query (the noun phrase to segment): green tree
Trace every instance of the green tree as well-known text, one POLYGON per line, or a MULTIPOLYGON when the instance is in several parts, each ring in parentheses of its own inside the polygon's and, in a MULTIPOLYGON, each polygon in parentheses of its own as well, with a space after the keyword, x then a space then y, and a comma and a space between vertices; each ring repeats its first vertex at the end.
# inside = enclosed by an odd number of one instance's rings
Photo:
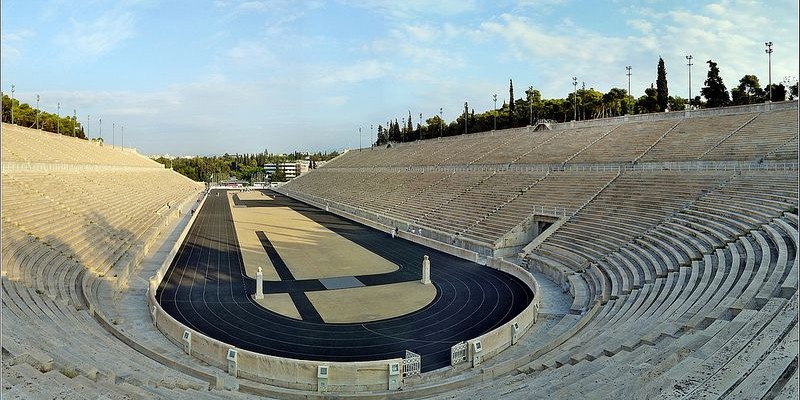
POLYGON ((510 111, 514 112, 514 107, 513 105, 515 101, 513 90, 513 81, 511 78, 509 81, 509 103, 507 104, 511 104, 510 111))
POLYGON ((732 103, 735 105, 742 105, 747 104, 760 103, 765 101, 764 91, 761 87, 758 78, 754 75, 744 75, 739 81, 739 85, 731 90, 732 103))
POLYGON ((657 95, 658 111, 662 112, 666 110, 668 106, 668 102, 669 96, 668 89, 665 66, 663 60, 660 56, 657 69, 657 82, 656 80, 657 95))
POLYGON ((601 100, 603 109, 602 110, 602 117, 611 117, 623 115, 628 111, 629 107, 627 103, 627 92, 625 89, 617 88, 613 88, 603 95, 601 100))
POLYGON ((394 123, 390 122, 389 127, 389 131, 388 140, 392 142, 400 142, 401 140, 401 136, 399 126, 397 119, 395 119, 394 123))
POLYGON ((705 85, 701 90, 701 94, 706 98, 706 106, 710 108, 726 106, 730 103, 730 99, 729 94, 721 76, 720 76, 717 64, 711 60, 708 60, 709 69, 705 85))
POLYGON ((376 146, 380 146, 384 145, 388 143, 388 131, 385 130, 382 125, 378 125, 377 132, 377 139, 375 143, 376 146))
POLYGON ((414 129, 413 128, 412 116, 411 115, 410 111, 409 109, 408 116, 408 117, 406 129, 406 140, 408 141, 412 141, 416 139, 416 138, 413 134, 414 129))
MULTIPOLYGON (((772 89, 772 101, 785 101, 787 92, 786 87, 782 83, 778 84, 773 83, 771 87, 772 89)), ((763 101, 769 100, 769 90, 770 86, 768 85, 763 92, 763 101)))
POLYGON ((687 100, 679 96, 669 96, 668 101, 669 111, 681 111, 686 109, 687 100))
POLYGON ((657 89, 651 86, 645 90, 645 95, 640 97, 636 102, 634 106, 634 111, 636 114, 651 113, 658 112, 659 108, 657 94, 657 89))
POLYGON ((276 168, 276 169, 272 175, 271 174, 270 181, 273 182, 284 182, 286 181, 286 177, 285 172, 282 168, 276 168))

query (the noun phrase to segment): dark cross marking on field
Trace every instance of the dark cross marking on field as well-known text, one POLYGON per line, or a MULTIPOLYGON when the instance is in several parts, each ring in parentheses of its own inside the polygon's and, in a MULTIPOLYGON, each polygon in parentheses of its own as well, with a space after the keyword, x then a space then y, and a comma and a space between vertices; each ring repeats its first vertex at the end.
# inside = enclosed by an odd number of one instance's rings
MULTIPOLYGON (((292 285, 287 288, 287 290, 301 316, 302 320, 310 322, 324 322, 316 309, 305 293, 301 285, 292 285)), ((291 272, 271 242, 267 237, 263 231, 257 231, 256 233, 271 262, 282 281, 296 281, 291 272)))

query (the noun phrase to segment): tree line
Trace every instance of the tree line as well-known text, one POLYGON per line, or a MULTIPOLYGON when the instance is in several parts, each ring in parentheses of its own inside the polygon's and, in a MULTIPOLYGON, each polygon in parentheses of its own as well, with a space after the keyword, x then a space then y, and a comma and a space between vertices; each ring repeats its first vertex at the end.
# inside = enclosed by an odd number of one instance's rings
POLYGON ((339 155, 338 152, 326 152, 308 153, 296 151, 289 154, 272 154, 265 149, 262 153, 225 154, 221 156, 205 156, 169 158, 163 156, 152 159, 195 181, 207 182, 227 180, 233 178, 244 181, 253 182, 265 181, 264 165, 270 163, 281 163, 309 159, 312 169, 319 161, 327 161, 339 155))
POLYGON ((781 82, 762 88, 757 77, 749 74, 742 77, 738 85, 728 91, 720 75, 717 63, 712 60, 707 60, 709 70, 700 95, 688 100, 679 96, 669 96, 666 68, 663 59, 659 57, 655 84, 646 89, 643 95, 635 99, 626 89, 615 87, 604 93, 593 88, 577 87, 563 99, 543 99, 539 90, 529 86, 523 98, 514 98, 513 80, 509 82, 509 98, 498 108, 478 113, 465 102, 463 111, 454 121, 446 123, 439 114, 428 118, 422 124, 422 114, 417 118, 409 111, 400 121, 396 118, 378 126, 375 146, 385 145, 390 142, 405 142, 501 129, 505 129, 532 125, 541 120, 564 122, 612 117, 626 115, 685 110, 687 105, 696 108, 707 108, 762 103, 769 100, 770 88, 772 101, 793 100, 798 97, 798 82, 788 88, 781 82))
POLYGON ((78 122, 76 116, 64 116, 60 117, 56 114, 52 114, 33 107, 26 103, 20 103, 18 99, 11 99, 8 95, 2 94, 2 122, 7 123, 12 123, 12 113, 13 115, 13 123, 24 127, 35 128, 54 133, 60 133, 67 136, 73 136, 86 139, 86 137, 83 126, 78 122))

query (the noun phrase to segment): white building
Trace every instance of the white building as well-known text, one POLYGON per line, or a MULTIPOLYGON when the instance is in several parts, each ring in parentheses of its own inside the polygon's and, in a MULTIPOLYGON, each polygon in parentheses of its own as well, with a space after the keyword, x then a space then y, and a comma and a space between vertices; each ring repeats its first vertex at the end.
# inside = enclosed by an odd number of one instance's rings
POLYGON ((299 160, 295 161, 278 163, 271 163, 265 164, 264 169, 266 174, 270 176, 279 168, 284 171, 286 179, 292 179, 304 173, 308 172, 310 163, 308 160, 299 160))

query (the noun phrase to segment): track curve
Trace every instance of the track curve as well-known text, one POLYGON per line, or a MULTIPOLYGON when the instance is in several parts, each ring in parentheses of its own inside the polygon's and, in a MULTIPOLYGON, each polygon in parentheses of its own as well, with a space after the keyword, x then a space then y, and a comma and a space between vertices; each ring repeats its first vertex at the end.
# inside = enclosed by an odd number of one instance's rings
MULTIPOLYGON (((271 205, 289 206, 331 230, 401 267, 393 276, 392 280, 408 281, 420 279, 422 255, 429 255, 431 262, 431 278, 438 292, 433 301, 418 311, 390 319, 364 323, 331 324, 318 321, 292 319, 264 309, 250 299, 255 290, 255 281, 246 276, 229 204, 224 191, 215 190, 209 195, 158 289, 155 297, 165 311, 182 323, 206 335, 242 349, 281 357, 322 361, 368 361, 402 357, 406 349, 422 355, 422 370, 428 371, 450 365, 450 346, 462 341, 474 338, 507 322, 523 310, 533 300, 533 294, 525 284, 511 275, 400 239, 391 239, 388 235, 277 194, 271 205)), ((313 282, 306 281, 265 282, 265 292, 301 292, 314 287, 313 282)), ((367 285, 383 283, 380 274, 357 277, 367 285)))

